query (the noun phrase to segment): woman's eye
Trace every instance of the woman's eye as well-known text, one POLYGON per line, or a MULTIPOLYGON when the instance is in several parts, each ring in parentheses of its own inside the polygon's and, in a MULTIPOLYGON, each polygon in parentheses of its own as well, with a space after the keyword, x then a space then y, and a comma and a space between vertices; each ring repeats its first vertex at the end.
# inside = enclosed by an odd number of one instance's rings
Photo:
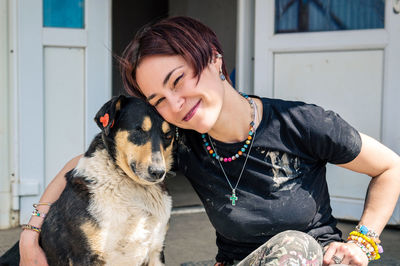
POLYGON ((166 98, 164 97, 163 97, 158 100, 157 101, 154 105, 154 107, 156 107, 166 98))
POLYGON ((183 73, 178 77, 176 78, 173 84, 174 89, 175 88, 180 79, 184 76, 184 73, 183 73))

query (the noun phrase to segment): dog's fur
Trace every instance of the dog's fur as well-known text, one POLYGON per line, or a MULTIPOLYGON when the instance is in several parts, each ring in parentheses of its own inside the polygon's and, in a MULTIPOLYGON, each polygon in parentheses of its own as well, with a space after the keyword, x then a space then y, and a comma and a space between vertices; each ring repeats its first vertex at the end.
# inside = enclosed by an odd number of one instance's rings
MULTIPOLYGON (((66 174, 67 184, 59 199, 51 207, 42 227, 40 238, 40 244, 45 252, 49 265, 163 265, 162 250, 171 208, 171 200, 162 186, 161 182, 170 168, 172 161, 173 128, 159 116, 151 106, 138 99, 121 96, 114 98, 105 104, 96 115, 95 121, 103 131, 95 137, 90 146, 75 168, 66 174), (109 122, 103 124, 105 117, 108 113, 109 122)), ((7 252, 0 261, 7 265, 7 258, 13 257, 12 252, 7 252)))

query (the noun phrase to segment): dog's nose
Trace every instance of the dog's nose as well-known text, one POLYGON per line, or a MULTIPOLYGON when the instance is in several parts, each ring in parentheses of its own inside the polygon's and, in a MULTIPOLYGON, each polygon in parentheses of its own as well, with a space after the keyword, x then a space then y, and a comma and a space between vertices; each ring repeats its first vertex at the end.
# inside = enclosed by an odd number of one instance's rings
POLYGON ((161 178, 165 175, 166 171, 164 167, 162 167, 150 166, 148 169, 149 175, 155 180, 157 180, 161 178))

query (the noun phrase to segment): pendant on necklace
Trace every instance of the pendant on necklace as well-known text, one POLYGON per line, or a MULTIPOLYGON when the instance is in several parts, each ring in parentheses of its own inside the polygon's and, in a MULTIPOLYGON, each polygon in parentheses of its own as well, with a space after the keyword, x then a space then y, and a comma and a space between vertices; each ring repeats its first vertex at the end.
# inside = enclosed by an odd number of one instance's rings
POLYGON ((237 202, 238 198, 235 193, 235 189, 232 189, 232 196, 230 198, 232 206, 235 206, 236 204, 236 200, 237 202))

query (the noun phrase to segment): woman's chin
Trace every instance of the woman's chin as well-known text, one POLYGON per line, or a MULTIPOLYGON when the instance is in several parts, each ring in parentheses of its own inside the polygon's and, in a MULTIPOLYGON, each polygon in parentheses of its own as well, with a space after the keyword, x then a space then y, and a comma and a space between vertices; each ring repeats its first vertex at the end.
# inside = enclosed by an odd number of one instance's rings
POLYGON ((212 125, 201 125, 197 126, 197 128, 195 129, 194 130, 201 134, 204 134, 210 132, 212 129, 212 125))
POLYGON ((202 124, 197 123, 193 123, 193 125, 184 125, 187 126, 186 129, 193 130, 201 134, 204 134, 208 132, 212 129, 212 126, 210 126, 202 124))
MULTIPOLYGON (((215 123, 215 120, 214 123, 208 118, 209 119, 201 118, 202 119, 197 119, 197 117, 192 117, 193 120, 188 122, 189 123, 184 123, 180 126, 179 125, 177 126, 185 129, 193 130, 201 134, 208 133, 213 127, 215 123)), ((200 116, 198 117, 199 118, 200 118, 200 116)))

